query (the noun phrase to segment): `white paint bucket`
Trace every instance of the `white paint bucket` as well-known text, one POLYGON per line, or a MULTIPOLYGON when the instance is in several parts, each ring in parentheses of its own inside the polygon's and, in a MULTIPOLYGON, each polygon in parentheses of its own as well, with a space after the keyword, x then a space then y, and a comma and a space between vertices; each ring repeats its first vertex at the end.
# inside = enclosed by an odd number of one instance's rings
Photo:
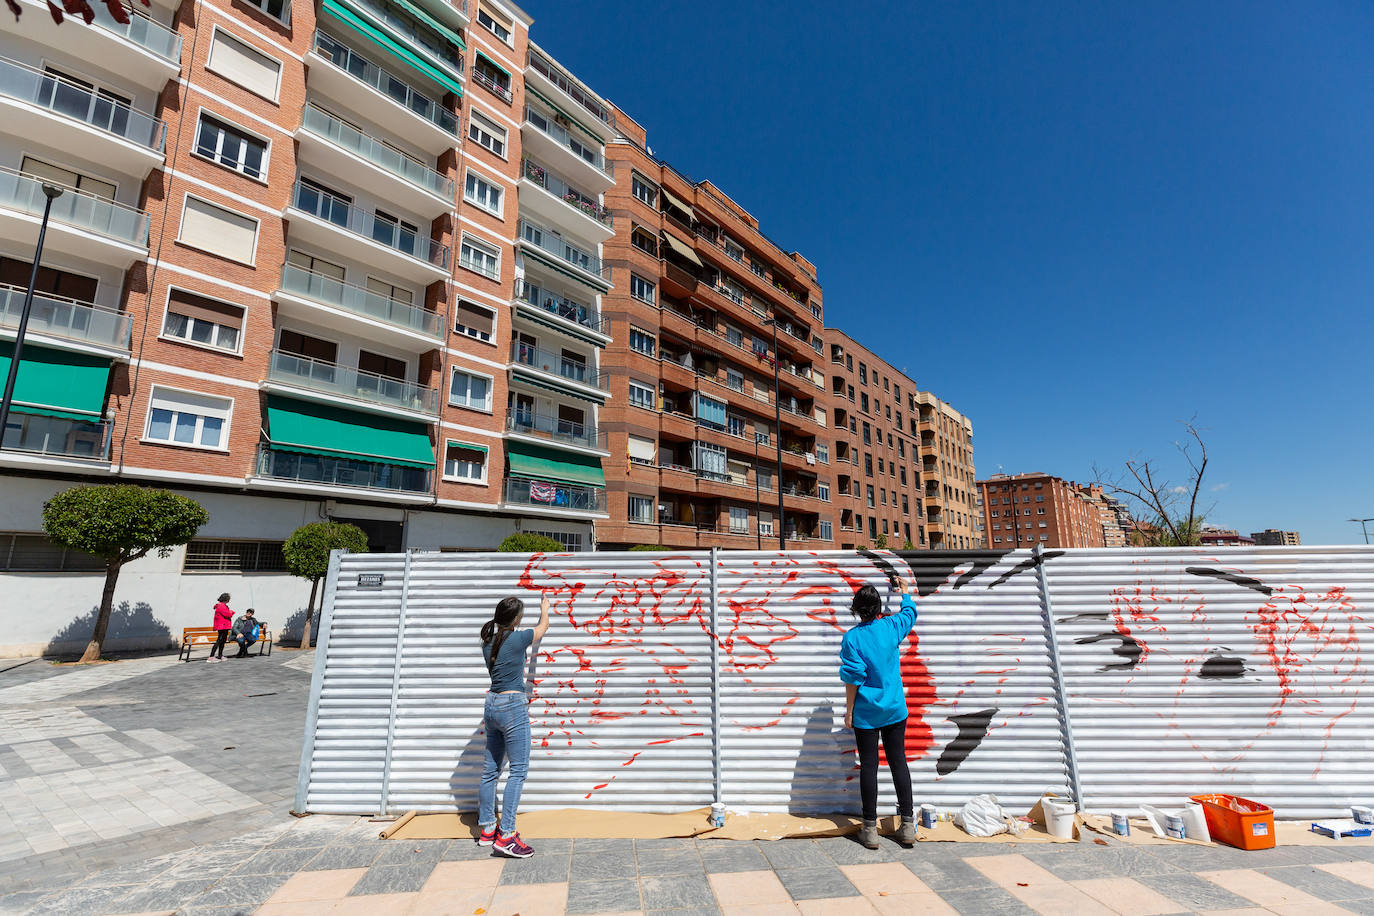
POLYGON ((1354 821, 1360 824, 1374 824, 1374 808, 1366 806, 1352 806, 1352 813, 1354 821))
POLYGON ((711 824, 716 827, 723 827, 725 822, 725 805, 719 801, 711 805, 711 824))
POLYGON ((1048 832, 1055 837, 1071 839, 1074 833, 1076 805, 1050 798, 1043 798, 1041 803, 1045 818, 1048 832))
POLYGON ((1182 814, 1165 814, 1165 831, 1167 836, 1177 839, 1185 839, 1187 835, 1186 825, 1182 814))
POLYGON ((922 827, 929 828, 935 827, 938 819, 937 810, 934 805, 928 804, 922 804, 919 809, 919 821, 922 827))
POLYGON ((1120 836, 1130 836, 1130 822, 1128 813, 1121 811, 1113 811, 1111 814, 1112 826, 1113 832, 1120 836))

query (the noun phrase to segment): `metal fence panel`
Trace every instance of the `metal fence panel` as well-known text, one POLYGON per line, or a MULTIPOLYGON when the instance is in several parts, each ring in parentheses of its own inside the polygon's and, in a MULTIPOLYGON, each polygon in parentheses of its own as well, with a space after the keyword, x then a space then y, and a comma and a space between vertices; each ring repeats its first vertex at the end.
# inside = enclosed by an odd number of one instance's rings
MULTIPOLYGON (((919 618, 901 658, 909 711, 907 747, 917 802, 953 808, 980 792, 993 792, 1010 808, 1027 807, 1044 791, 1067 792, 1062 729, 1046 647, 1046 630, 1030 552, 970 552, 836 553, 721 553, 719 577, 721 743, 723 799, 731 808, 799 812, 859 811, 856 753, 852 733, 843 727, 845 692, 837 671, 842 633, 854 623, 848 611, 854 591, 865 583, 879 588, 895 612, 899 601, 888 585, 889 569, 913 580, 919 592, 919 618)), ((891 813, 895 798, 885 772, 879 778, 881 811, 891 813)))
POLYGON ((1332 815, 1374 797, 1374 704, 1367 699, 1370 651, 1374 648, 1374 551, 1364 547, 1075 550, 1051 558, 1045 567, 1066 684, 1083 793, 1090 809, 1178 803, 1191 794, 1220 791, 1238 794, 1272 805, 1281 817, 1332 815))

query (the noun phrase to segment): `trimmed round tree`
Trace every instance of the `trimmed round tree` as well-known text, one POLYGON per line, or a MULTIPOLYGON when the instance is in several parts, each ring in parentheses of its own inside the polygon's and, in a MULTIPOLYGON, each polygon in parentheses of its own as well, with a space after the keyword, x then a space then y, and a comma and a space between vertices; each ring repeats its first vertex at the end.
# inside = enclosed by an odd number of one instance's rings
POLYGON ((108 627, 117 583, 122 566, 155 550, 160 557, 168 556, 172 547, 188 543, 208 520, 208 512, 194 500, 164 490, 128 485, 95 485, 74 487, 56 494, 44 504, 42 516, 44 528, 49 540, 64 547, 102 557, 107 565, 99 612, 90 641, 80 660, 84 663, 99 660, 108 627))
POLYGON ((545 535, 526 533, 514 533, 505 538, 497 548, 498 552, 534 553, 565 552, 566 548, 559 542, 545 535))
POLYGON ((366 533, 355 525, 331 521, 306 524, 295 530, 284 543, 283 554, 288 571, 294 576, 310 580, 312 586, 301 641, 301 648, 308 648, 311 641, 315 611, 315 603, 319 581, 327 574, 331 550, 341 549, 354 553, 363 553, 367 551, 366 533))

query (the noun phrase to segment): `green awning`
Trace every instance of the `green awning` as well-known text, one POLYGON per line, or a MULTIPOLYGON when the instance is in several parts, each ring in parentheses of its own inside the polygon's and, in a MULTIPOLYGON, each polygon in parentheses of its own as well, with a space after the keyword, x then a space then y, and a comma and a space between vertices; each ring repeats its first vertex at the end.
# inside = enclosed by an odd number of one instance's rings
POLYGON ((409 0, 393 0, 415 18, 429 27, 445 39, 465 50, 466 46, 460 34, 451 27, 435 18, 425 10, 409 0))
POLYGON ((594 282, 584 274, 579 274, 560 263, 551 256, 544 255, 539 250, 535 250, 530 247, 523 248, 526 257, 532 259, 562 275, 583 285, 601 292, 611 287, 610 281, 604 281, 600 284, 594 282))
POLYGON ((600 136, 580 123, 580 121, 545 96, 532 86, 527 84, 525 88, 527 93, 534 95, 546 105, 561 115, 585 134, 599 144, 604 142, 600 136))
POLYGON ((508 78, 513 80, 513 78, 509 71, 487 55, 479 51, 478 51, 476 56, 480 57, 496 69, 507 76, 508 78))
POLYGON ((338 0, 323 0, 322 9, 376 44, 384 51, 404 61, 460 97, 463 93, 463 84, 440 68, 433 65, 418 54, 348 8, 338 0))
MULTIPOLYGON (((19 412, 52 416, 88 422, 99 422, 103 417, 105 397, 112 366, 111 358, 26 345, 21 359, 13 396, 13 409, 19 412)), ((12 342, 0 343, 0 389, 8 375, 13 351, 12 342)))
POLYGON ((445 446, 456 446, 467 449, 484 453, 488 453, 489 450, 487 446, 479 445, 457 440, 448 439, 445 446))
POLYGON ((605 487, 605 480, 600 458, 563 452, 553 448, 525 444, 514 441, 507 441, 506 448, 511 475, 529 477, 560 482, 605 487))
POLYGON ((426 424, 293 399, 270 396, 267 403, 268 433, 272 448, 303 453, 432 469, 436 463, 426 424))

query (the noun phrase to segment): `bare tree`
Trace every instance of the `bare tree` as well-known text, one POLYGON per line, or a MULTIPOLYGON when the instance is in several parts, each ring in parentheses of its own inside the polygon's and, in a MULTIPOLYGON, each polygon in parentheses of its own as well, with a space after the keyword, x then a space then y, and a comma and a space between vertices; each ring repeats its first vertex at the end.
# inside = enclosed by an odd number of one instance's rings
POLYGON ((1145 546, 1193 546, 1201 543, 1202 523, 1212 507, 1200 508, 1199 501, 1208 460, 1207 448, 1194 419, 1183 423, 1188 437, 1174 444, 1189 468, 1184 483, 1174 483, 1153 459, 1136 457, 1126 460, 1124 474, 1109 476, 1094 465, 1095 482, 1111 493, 1124 497, 1135 504, 1133 514, 1138 523, 1136 533, 1145 546))

